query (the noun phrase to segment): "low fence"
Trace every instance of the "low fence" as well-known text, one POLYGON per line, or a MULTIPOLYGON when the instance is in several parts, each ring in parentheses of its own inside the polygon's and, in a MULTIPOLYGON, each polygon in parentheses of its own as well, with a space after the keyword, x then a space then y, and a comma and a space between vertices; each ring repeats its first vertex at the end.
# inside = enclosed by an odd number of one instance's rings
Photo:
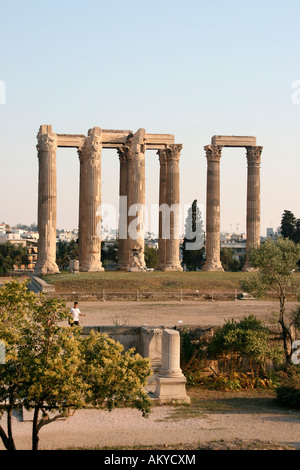
MULTIPOLYGON (((47 293, 54 297, 71 301, 77 300, 84 301, 131 301, 163 301, 167 300, 180 301, 203 301, 207 300, 211 301, 224 300, 255 300, 255 298, 246 293, 237 290, 225 291, 209 291, 193 290, 189 291, 185 290, 169 291, 144 291, 138 290, 126 292, 127 291, 108 291, 104 289, 94 292, 56 292, 55 286, 47 283, 41 279, 33 276, 29 284, 29 289, 37 293, 42 292, 47 293)), ((265 297, 269 300, 278 299, 275 293, 271 292, 265 297)), ((296 296, 290 295, 288 300, 297 300, 296 296)))
POLYGON ((74 292, 70 293, 54 293, 55 297, 62 298, 66 300, 75 300, 86 301, 91 300, 104 301, 151 301, 155 300, 158 301, 162 300, 183 301, 201 301, 208 300, 212 301, 223 300, 250 300, 254 298, 244 293, 237 291, 220 292, 220 291, 203 292, 199 291, 175 291, 171 292, 167 291, 157 291, 153 292, 141 291, 119 292, 102 290, 101 292, 87 293, 74 292))

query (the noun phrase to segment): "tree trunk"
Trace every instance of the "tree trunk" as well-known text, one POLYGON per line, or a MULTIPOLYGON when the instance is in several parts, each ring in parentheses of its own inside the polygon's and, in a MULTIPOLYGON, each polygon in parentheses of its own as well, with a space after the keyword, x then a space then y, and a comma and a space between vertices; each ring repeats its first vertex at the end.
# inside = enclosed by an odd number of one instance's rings
POLYGON ((38 444, 39 440, 38 433, 38 422, 39 408, 40 407, 36 406, 34 412, 33 422, 32 429, 32 450, 38 450, 38 444))
POLYGON ((16 450, 15 444, 13 439, 12 430, 12 407, 9 407, 7 411, 7 420, 8 438, 9 450, 16 450))
POLYGON ((16 450, 15 444, 14 441, 12 434, 12 409, 10 406, 7 410, 7 435, 6 433, 2 427, 1 425, 0 428, 0 436, 4 445, 7 450, 16 450))
POLYGON ((280 306, 279 323, 282 327, 282 331, 284 350, 286 361, 287 366, 291 363, 292 347, 292 339, 291 334, 288 327, 286 325, 284 320, 285 308, 285 297, 283 296, 284 297, 280 297, 280 306), (290 345, 287 344, 290 343, 290 345))

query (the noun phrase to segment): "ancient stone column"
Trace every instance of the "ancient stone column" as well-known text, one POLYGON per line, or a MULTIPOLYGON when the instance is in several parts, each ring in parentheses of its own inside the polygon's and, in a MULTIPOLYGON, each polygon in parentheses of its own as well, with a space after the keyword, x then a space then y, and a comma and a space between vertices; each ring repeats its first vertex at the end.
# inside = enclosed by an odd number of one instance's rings
POLYGON ((159 197, 159 239, 158 241, 159 257, 157 269, 159 270, 163 270, 165 266, 166 262, 166 237, 164 232, 166 228, 166 218, 165 205, 167 205, 167 149, 160 149, 157 153, 159 157, 160 167, 159 197))
POLYGON ((88 135, 82 147, 78 150, 80 162, 80 174, 79 219, 79 255, 80 271, 93 272, 103 271, 101 260, 101 216, 100 212, 101 198, 101 161, 102 139, 102 132, 100 128, 96 127, 88 131, 88 135))
POLYGON ((168 206, 167 212, 164 216, 169 226, 169 232, 166 236, 165 253, 165 261, 164 265, 161 269, 165 271, 182 271, 183 269, 180 263, 179 254, 179 249, 180 243, 179 236, 180 226, 179 228, 180 220, 180 180, 179 167, 180 153, 182 148, 181 144, 168 145, 166 154, 167 158, 167 185, 166 202, 168 206))
POLYGON ((220 161, 222 149, 222 146, 209 145, 209 146, 204 147, 206 152, 207 162, 207 186, 206 209, 206 261, 202 271, 224 271, 220 259, 220 161))
POLYGON ((38 203, 38 228, 39 232, 38 249, 38 256, 35 271, 35 275, 42 275, 58 273, 59 271, 56 261, 56 249, 57 207, 57 193, 56 162, 57 136, 52 131, 52 126, 44 125, 40 127, 37 137, 38 142, 37 146, 39 163, 38 203))
POLYGON ((127 151, 125 146, 118 149, 118 153, 120 162, 119 189, 119 237, 118 254, 118 258, 117 269, 121 270, 125 270, 128 265, 129 261, 128 250, 128 238, 127 215, 128 211, 127 206, 127 151))
POLYGON ((126 244, 128 253, 127 255, 128 261, 125 262, 126 266, 126 270, 133 271, 145 269, 144 250, 144 244, 145 190, 145 152, 146 148, 145 143, 145 129, 140 129, 132 136, 130 136, 126 144, 127 166, 127 186, 128 219, 128 243, 126 244))
POLYGON ((257 248, 260 244, 260 175, 261 155, 263 147, 259 146, 252 146, 247 148, 246 146, 248 167, 247 182, 247 220, 246 224, 247 236, 247 241, 246 262, 243 271, 248 271, 252 269, 249 262, 249 251, 253 248, 257 248))
POLYGON ((185 384, 187 383, 180 367, 180 332, 172 329, 164 329, 162 335, 162 352, 161 367, 156 377, 156 383, 155 396, 163 402, 167 402, 173 400, 189 404, 190 400, 186 393, 185 384))

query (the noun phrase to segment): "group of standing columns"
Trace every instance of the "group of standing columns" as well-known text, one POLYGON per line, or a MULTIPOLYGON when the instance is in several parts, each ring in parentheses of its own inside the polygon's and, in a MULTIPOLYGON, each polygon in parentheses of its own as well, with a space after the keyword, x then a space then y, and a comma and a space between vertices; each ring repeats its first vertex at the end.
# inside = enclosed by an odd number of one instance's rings
MULTIPOLYGON (((220 259, 220 160, 223 146, 217 145, 209 145, 205 147, 207 162, 207 190, 206 213, 206 260, 203 271, 223 271, 220 259)), ((246 152, 248 165, 247 172, 247 208, 246 225, 247 235, 246 262, 243 270, 246 271, 250 269, 249 258, 250 249, 258 247, 260 243, 260 168, 262 147, 258 146, 246 146, 246 152)))
MULTIPOLYGON (((145 154, 147 146, 147 136, 144 129, 139 129, 134 135, 129 130, 121 144, 112 144, 118 151, 120 163, 119 246, 117 269, 128 271, 142 270, 146 268, 144 255, 145 181, 145 154)), ((77 145, 80 165, 79 218, 79 271, 103 272, 101 260, 101 154, 103 146, 103 134, 100 127, 90 129, 87 136, 74 136, 81 143, 77 145)), ((50 274, 59 272, 56 260, 57 198, 56 165, 56 152, 59 145, 58 136, 52 130, 52 126, 42 125, 38 134, 39 183, 38 196, 38 227, 39 231, 38 258, 35 268, 35 274, 50 274)), ((173 143, 160 144, 156 147, 160 165, 159 202, 159 259, 157 269, 164 271, 182 271, 179 255, 180 239, 180 199, 179 162, 182 145, 173 143)), ((213 144, 205 147, 207 162, 206 239, 206 260, 203 271, 223 270, 220 258, 220 162, 223 146, 213 144)), ((256 138, 220 138, 225 146, 246 146, 248 169, 247 194, 247 256, 244 270, 249 270, 249 250, 260 245, 260 168, 262 147, 256 146, 256 138)))
MULTIPOLYGON (((144 250, 144 235, 145 179, 145 130, 141 130, 128 138, 128 142, 118 150, 120 162, 120 193, 119 216, 119 252, 117 270, 138 270, 145 267, 144 250)), ((165 271, 182 271, 179 258, 179 205, 180 201, 179 178, 179 162, 182 145, 174 144, 158 150, 160 165, 159 206, 159 261, 157 269, 165 271)))
MULTIPOLYGON (((120 174, 119 247, 117 269, 121 270, 132 271, 145 269, 144 246, 145 172, 146 133, 144 129, 140 129, 134 134, 129 134, 124 144, 117 147, 120 161, 120 174)), ((89 130, 88 135, 78 149, 80 165, 79 214, 79 271, 96 272, 103 271, 101 260, 101 171, 102 130, 98 127, 89 130)), ((57 225, 56 216, 57 198, 56 165, 57 136, 52 130, 51 126, 41 126, 38 136, 39 180, 38 201, 38 226, 39 230, 38 259, 35 268, 35 274, 49 274, 60 272, 56 263, 56 231, 57 225)), ((159 270, 182 270, 179 259, 179 164, 181 145, 174 144, 158 150, 160 165, 160 206, 163 205, 159 233, 159 270)))

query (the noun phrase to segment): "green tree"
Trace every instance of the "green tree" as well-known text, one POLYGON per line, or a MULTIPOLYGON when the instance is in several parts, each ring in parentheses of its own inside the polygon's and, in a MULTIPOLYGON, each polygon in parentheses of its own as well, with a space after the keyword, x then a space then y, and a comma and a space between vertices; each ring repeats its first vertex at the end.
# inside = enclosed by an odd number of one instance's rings
POLYGON ((149 268, 155 268, 158 264, 158 249, 154 247, 148 246, 150 245, 145 244, 145 247, 144 254, 146 266, 149 268))
POLYGON ((114 408, 121 406, 130 406, 139 409, 145 417, 150 410, 150 401, 148 396, 144 391, 148 376, 150 375, 150 365, 149 360, 143 358, 132 349, 125 351, 123 346, 106 335, 92 331, 89 337, 82 341, 81 344, 83 359, 81 367, 81 373, 85 383, 87 384, 87 397, 86 401, 94 406, 106 407, 110 411, 114 408))
POLYGON ((60 269, 68 269, 68 268, 70 264, 70 260, 73 260, 78 259, 78 242, 74 240, 71 240, 70 242, 59 240, 56 250, 56 260, 58 265, 60 269))
POLYGON ((0 244, 0 273, 7 274, 11 270, 12 270, 14 265, 24 264, 26 265, 29 263, 27 251, 26 247, 21 244, 16 244, 8 241, 0 244))
POLYGON ((300 243, 300 219, 297 219, 295 227, 294 242, 296 243, 300 243))
POLYGON ((296 235, 297 225, 297 220, 293 213, 289 210, 285 210, 282 216, 281 223, 281 233, 284 238, 289 238, 289 239, 294 241, 295 235, 296 235))
POLYGON ((12 425, 12 410, 21 403, 25 408, 34 410, 32 429, 32 450, 38 450, 40 428, 58 419, 70 409, 75 410, 89 404, 107 406, 109 410, 117 406, 125 405, 137 408, 145 415, 149 410, 149 400, 143 390, 147 378, 150 374, 150 366, 148 361, 135 354, 133 350, 123 352, 121 345, 99 333, 93 334, 87 339, 81 337, 81 327, 62 327, 60 323, 68 318, 69 312, 65 305, 64 301, 35 294, 28 291, 26 281, 21 283, 15 280, 0 288, 0 341, 4 342, 6 350, 5 364, 0 364, 0 416, 6 411, 7 421, 7 431, 0 423, 0 436, 6 449, 15 450, 12 425))
POLYGON ((22 340, 18 347, 18 357, 23 369, 23 380, 20 395, 24 407, 29 410, 34 409, 32 428, 32 450, 38 450, 39 438, 39 433, 42 427, 56 420, 70 408, 75 409, 83 407, 85 402, 85 385, 79 372, 81 362, 80 345, 80 331, 77 327, 70 335, 69 328, 62 328, 58 325, 69 316, 69 312, 63 301, 53 298, 45 298, 41 303, 36 304, 29 319, 21 328, 22 340), (51 418, 50 412, 55 412, 51 418))
POLYGON ((245 261, 244 257, 240 260, 234 258, 232 249, 230 248, 225 247, 220 249, 220 258, 224 271, 236 272, 241 271, 245 261))
POLYGON ((286 363, 289 364, 291 359, 292 351, 293 336, 291 326, 286 323, 286 301, 288 294, 295 289, 294 282, 294 274, 300 254, 300 246, 288 239, 284 239, 280 238, 275 242, 269 239, 258 248, 250 251, 250 260, 251 264, 257 271, 253 273, 246 279, 240 282, 242 289, 258 298, 262 297, 269 291, 275 293, 279 301, 279 316, 278 321, 281 326, 286 363))
POLYGON ((19 360, 18 353, 18 347, 21 341, 22 335, 22 327, 25 323, 28 316, 34 307, 36 300, 36 296, 28 290, 26 282, 20 283, 15 279, 10 282, 5 284, 0 290, 0 339, 5 345, 5 363, 0 365, 0 417, 6 411, 7 432, 0 424, 0 435, 6 449, 11 450, 15 449, 12 430, 12 412, 18 403, 24 380, 24 372, 22 364, 19 360))
POLYGON ((119 242, 118 237, 114 242, 113 244, 108 244, 106 249, 105 246, 106 245, 105 241, 101 241, 101 260, 104 267, 107 267, 109 262, 116 263, 117 263, 118 259, 118 250, 119 242))
POLYGON ((205 250, 203 246, 204 242, 204 235, 202 215, 197 205, 197 200, 194 200, 191 207, 189 208, 185 224, 185 236, 181 247, 182 257, 182 263, 190 270, 196 270, 197 268, 201 268, 204 263, 204 256, 205 250))

